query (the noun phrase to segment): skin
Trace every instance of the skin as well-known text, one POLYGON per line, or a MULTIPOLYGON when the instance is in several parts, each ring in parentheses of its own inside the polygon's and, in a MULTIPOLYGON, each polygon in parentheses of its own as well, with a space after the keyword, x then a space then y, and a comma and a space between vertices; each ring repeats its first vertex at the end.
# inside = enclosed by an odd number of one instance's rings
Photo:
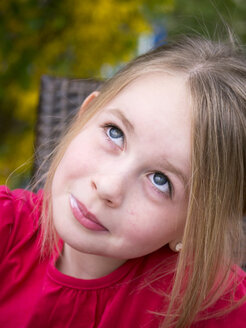
MULTIPOLYGON (((63 252, 57 264, 58 269, 64 273, 75 277, 90 279, 101 277, 113 271, 128 259, 142 256, 150 253, 169 243, 171 244, 181 240, 187 212, 187 191, 190 172, 191 101, 183 76, 160 73, 153 73, 145 75, 131 83, 93 117, 69 145, 55 173, 52 188, 53 216, 55 228, 64 242, 63 252), (72 212, 70 202, 70 193, 87 207, 107 230, 97 231, 87 229, 76 220, 72 212), (128 119, 134 131, 119 116, 119 111, 128 119), (156 172, 161 172, 160 180, 156 181, 156 172), (172 186, 170 192, 167 176, 172 186)), ((86 101, 81 111, 97 94, 93 93, 86 101)))

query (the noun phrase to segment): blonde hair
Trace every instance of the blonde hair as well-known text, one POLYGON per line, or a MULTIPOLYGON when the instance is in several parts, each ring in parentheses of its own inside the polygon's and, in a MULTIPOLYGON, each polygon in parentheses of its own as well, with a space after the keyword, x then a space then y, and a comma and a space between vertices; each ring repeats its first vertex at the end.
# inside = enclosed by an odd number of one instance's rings
POLYGON ((246 62, 242 52, 231 40, 226 43, 215 42, 198 37, 185 37, 178 41, 167 44, 137 58, 104 84, 99 95, 87 106, 83 115, 77 116, 70 129, 58 147, 49 171, 44 189, 44 200, 42 216, 43 249, 51 253, 57 244, 58 237, 53 227, 50 197, 52 181, 57 167, 71 141, 78 133, 90 118, 132 81, 146 73, 155 72, 170 72, 184 75, 193 101, 192 110, 192 136, 191 177, 187 219, 183 239, 183 247, 178 259, 173 288, 170 296, 168 309, 163 315, 165 319, 161 327, 171 327, 182 328, 186 327, 199 318, 199 314, 215 303, 235 283, 233 265, 242 261, 242 242, 243 238, 242 217, 246 210, 246 180, 245 176, 246 168, 246 62))

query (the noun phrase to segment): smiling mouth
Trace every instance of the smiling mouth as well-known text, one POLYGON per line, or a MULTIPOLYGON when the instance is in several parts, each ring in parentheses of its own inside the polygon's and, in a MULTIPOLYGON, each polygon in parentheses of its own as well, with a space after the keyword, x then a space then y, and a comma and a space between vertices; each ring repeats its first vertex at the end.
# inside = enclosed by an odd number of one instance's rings
POLYGON ((81 225, 90 230, 99 231, 108 231, 98 220, 95 215, 94 215, 88 211, 85 205, 78 200, 71 194, 70 195, 70 205, 73 215, 75 218, 81 225))

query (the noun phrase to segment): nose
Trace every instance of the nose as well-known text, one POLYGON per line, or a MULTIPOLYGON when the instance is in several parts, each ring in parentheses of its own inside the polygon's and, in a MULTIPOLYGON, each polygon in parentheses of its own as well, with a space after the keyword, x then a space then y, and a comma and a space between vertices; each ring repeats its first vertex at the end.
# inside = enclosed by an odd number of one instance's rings
POLYGON ((118 174, 119 175, 102 175, 95 177, 92 178, 91 183, 92 188, 97 194, 100 199, 108 206, 114 208, 120 206, 123 200, 124 194, 124 177, 118 174))

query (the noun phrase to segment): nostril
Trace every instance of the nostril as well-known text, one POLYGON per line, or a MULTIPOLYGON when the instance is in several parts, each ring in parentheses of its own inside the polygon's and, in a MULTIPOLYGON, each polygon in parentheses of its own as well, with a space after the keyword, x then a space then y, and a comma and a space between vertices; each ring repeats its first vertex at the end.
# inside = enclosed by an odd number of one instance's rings
POLYGON ((122 192, 118 182, 113 179, 109 179, 109 177, 107 176, 103 176, 99 177, 94 177, 90 179, 90 185, 94 196, 101 200, 104 204, 105 205, 109 207, 116 207, 120 205, 122 198, 122 192))
POLYGON ((97 190, 97 187, 94 181, 92 181, 91 184, 92 188, 96 190, 97 190))
POLYGON ((105 200, 105 201, 107 205, 107 206, 112 207, 116 206, 115 205, 114 202, 108 199, 105 200))

